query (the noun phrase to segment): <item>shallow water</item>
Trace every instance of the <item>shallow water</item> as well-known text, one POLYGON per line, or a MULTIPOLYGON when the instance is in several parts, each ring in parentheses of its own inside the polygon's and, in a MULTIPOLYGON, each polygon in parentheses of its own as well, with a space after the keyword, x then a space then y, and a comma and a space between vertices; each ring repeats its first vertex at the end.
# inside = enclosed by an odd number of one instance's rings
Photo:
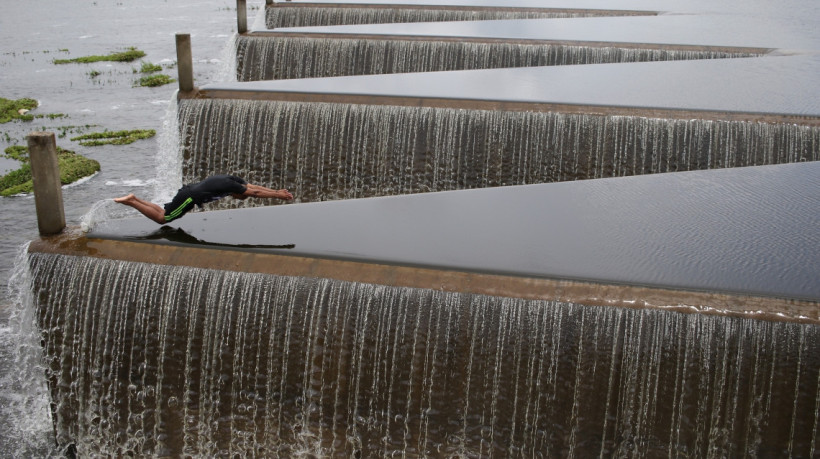
MULTIPOLYGON (((101 200, 132 192, 150 197, 163 191, 167 181, 163 179, 156 190, 158 170, 156 159, 162 140, 163 122, 177 88, 176 83, 152 89, 137 86, 141 62, 54 65, 52 60, 118 52, 133 46, 147 53, 142 61, 163 65, 163 74, 176 78, 175 33, 191 33, 195 83, 199 85, 229 78, 232 72, 226 72, 227 51, 236 30, 235 2, 230 0, 211 0, 174 2, 162 0, 74 1, 69 8, 42 0, 25 2, 5 2, 0 20, 0 96, 8 99, 31 98, 38 100, 41 105, 30 114, 66 114, 62 118, 0 124, 0 149, 26 143, 26 135, 32 131, 47 130, 57 133, 57 145, 99 161, 102 171, 85 182, 63 189, 67 224, 76 226, 93 205, 101 200), (84 132, 107 130, 156 129, 157 137, 124 146, 85 147, 69 139, 84 132), (92 71, 100 72, 100 76, 90 77, 92 71)), ((9 325, 12 302, 5 288, 0 289, 0 455, 21 457, 44 456, 50 451, 49 420, 34 416, 22 423, 20 413, 12 413, 18 381, 9 374, 19 344, 9 325)), ((14 259, 21 245, 38 236, 33 197, 0 198, 0 285, 5 286, 9 280, 14 259)), ((250 19, 259 11, 265 1, 251 0, 248 4, 250 19)), ((122 209, 104 207, 109 215, 118 215, 122 209)), ((1 170, 16 167, 13 162, 2 161, 1 170)))

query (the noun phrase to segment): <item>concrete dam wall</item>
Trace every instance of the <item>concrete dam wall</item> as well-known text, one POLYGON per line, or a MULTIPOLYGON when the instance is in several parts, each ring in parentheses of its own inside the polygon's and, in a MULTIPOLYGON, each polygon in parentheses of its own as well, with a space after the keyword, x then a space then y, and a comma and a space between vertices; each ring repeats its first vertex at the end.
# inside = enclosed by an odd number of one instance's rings
POLYGON ((561 301, 528 300, 300 277, 280 276, 32 253, 31 262, 46 353, 58 357, 49 369, 58 441, 79 443, 100 453, 269 456, 298 454, 383 456, 396 453, 426 455, 617 455, 634 453, 666 455, 684 451, 695 456, 741 450, 757 455, 811 455, 816 446, 819 363, 820 326, 644 309, 587 306, 561 301))
POLYGON ((352 37, 344 35, 257 32, 238 36, 237 41, 237 80, 244 81, 401 73, 561 65, 571 65, 751 57, 764 55, 769 49, 679 46, 652 46, 645 44, 585 43, 581 44, 528 40, 513 41, 449 39, 433 37, 422 39, 415 37, 352 37))
POLYGON ((265 8, 265 26, 270 29, 313 26, 325 26, 349 24, 363 24, 489 20, 579 17, 653 15, 658 13, 650 11, 557 8, 544 8, 509 5, 484 6, 472 5, 440 5, 384 4, 380 5, 373 3, 361 4, 325 3, 274 2, 265 8))
POLYGON ((183 145, 183 182, 199 181, 213 173, 232 171, 246 177, 250 182, 288 188, 303 202, 400 194, 553 182, 671 172, 820 160, 820 131, 819 127, 776 123, 690 119, 661 119, 638 116, 617 116, 527 111, 483 110, 430 107, 249 100, 242 93, 232 92, 225 98, 180 100, 179 111, 183 145))

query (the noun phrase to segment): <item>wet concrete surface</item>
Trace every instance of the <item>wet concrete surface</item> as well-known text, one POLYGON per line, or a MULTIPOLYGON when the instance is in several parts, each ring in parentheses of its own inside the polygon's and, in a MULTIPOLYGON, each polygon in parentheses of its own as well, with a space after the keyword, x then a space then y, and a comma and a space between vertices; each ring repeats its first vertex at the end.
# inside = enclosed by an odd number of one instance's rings
POLYGON ((820 301, 820 214, 820 162, 741 168, 486 189, 193 213, 162 228, 142 217, 109 221, 91 230, 87 237, 159 244, 218 246, 222 249, 249 250, 304 257, 339 259, 408 266, 544 278, 569 279, 666 288, 726 292, 820 301))

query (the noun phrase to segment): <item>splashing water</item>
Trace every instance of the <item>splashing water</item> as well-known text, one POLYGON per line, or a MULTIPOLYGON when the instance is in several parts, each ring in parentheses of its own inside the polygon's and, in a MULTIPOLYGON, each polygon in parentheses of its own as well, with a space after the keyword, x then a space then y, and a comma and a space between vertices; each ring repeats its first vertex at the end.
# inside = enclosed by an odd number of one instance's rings
POLYGON ((48 393, 44 378, 46 368, 40 343, 41 337, 37 326, 31 288, 31 280, 28 259, 28 242, 19 248, 13 267, 13 271, 8 283, 9 296, 11 300, 10 315, 7 325, 0 328, 0 364, 7 367, 0 378, 0 426, 5 433, 4 455, 12 457, 43 457, 53 448, 53 426, 50 414, 48 393))
POLYGON ((162 121, 162 130, 158 140, 159 147, 156 157, 157 178, 154 184, 155 186, 153 198, 153 202, 167 202, 171 200, 175 193, 182 185, 181 169, 180 136, 178 117, 177 90, 172 97, 162 121))
POLYGON ((221 52, 220 63, 222 64, 216 72, 214 79, 214 81, 225 82, 233 82, 237 81, 237 71, 236 67, 237 57, 236 53, 237 49, 238 34, 233 34, 228 41, 226 45, 221 52))

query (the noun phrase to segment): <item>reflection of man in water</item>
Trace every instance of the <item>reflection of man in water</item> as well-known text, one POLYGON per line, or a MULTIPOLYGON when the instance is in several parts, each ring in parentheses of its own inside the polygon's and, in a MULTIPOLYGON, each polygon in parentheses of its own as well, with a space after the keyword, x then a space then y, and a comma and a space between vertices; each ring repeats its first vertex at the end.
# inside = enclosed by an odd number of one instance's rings
POLYGON ((160 224, 168 223, 181 217, 196 205, 200 207, 206 203, 215 201, 229 195, 237 199, 246 199, 247 197, 274 198, 289 200, 293 199, 292 194, 285 189, 275 190, 260 186, 251 184, 239 177, 231 175, 214 175, 198 183, 183 186, 170 203, 165 204, 164 209, 158 205, 141 199, 132 194, 113 199, 114 201, 134 208, 150 219, 160 224))

